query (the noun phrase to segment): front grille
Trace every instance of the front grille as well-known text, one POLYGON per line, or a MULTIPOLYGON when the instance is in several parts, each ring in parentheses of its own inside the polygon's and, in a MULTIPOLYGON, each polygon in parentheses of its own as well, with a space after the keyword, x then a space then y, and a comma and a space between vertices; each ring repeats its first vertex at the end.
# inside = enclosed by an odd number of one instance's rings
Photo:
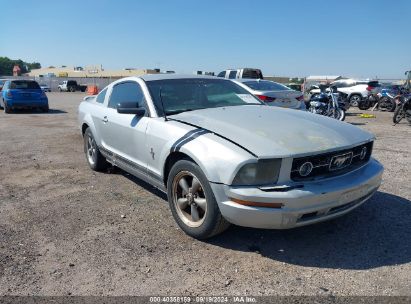
POLYGON ((294 158, 291 173, 291 179, 295 181, 304 181, 325 178, 340 175, 351 171, 361 166, 369 161, 372 152, 373 142, 370 142, 365 144, 354 147, 354 148, 337 151, 299 158, 294 158), (311 173, 306 176, 301 176, 299 170, 301 166, 307 162, 312 163, 313 167, 311 173), (352 157, 344 163, 343 161, 340 169, 336 164, 336 159, 341 156, 352 157), (365 157, 361 160, 361 152, 365 146, 367 150, 365 157))

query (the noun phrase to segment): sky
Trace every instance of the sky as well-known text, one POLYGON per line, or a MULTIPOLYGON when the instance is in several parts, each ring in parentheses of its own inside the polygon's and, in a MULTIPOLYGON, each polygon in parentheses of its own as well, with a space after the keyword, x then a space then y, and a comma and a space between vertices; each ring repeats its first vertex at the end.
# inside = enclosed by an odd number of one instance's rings
POLYGON ((311 75, 339 75, 363 78, 402 78, 405 71, 411 69, 411 0, 343 0, 311 0, 307 1, 257 0, 252 1, 238 0, 86 0, 64 0, 20 1, 0 0, 1 13, 0 24, 2 30, 0 44, 0 55, 29 62, 38 61, 44 66, 81 66, 101 63, 105 69, 140 68, 156 68, 190 74, 197 70, 218 72, 228 68, 254 67, 262 70, 264 75, 299 77, 311 75))

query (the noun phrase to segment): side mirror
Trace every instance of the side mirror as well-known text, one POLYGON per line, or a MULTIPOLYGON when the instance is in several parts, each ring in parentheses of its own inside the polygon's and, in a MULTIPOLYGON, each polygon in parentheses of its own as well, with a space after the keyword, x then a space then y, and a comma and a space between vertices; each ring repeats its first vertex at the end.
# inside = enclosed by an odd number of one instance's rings
POLYGON ((144 116, 146 111, 144 107, 138 107, 138 103, 136 102, 122 102, 117 105, 117 112, 121 114, 133 114, 139 116, 144 116))

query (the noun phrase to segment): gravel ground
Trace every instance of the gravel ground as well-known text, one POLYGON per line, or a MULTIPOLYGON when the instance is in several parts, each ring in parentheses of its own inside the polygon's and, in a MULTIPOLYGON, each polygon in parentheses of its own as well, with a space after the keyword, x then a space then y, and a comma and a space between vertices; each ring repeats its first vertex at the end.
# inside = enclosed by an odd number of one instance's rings
POLYGON ((77 126, 76 107, 84 95, 76 93, 49 93, 51 110, 49 114, 31 113, 5 114, 0 111, 0 295, 238 295, 411 295, 411 162, 411 126, 404 122, 392 127, 392 113, 374 112, 377 117, 366 119, 354 116, 358 111, 350 110, 347 121, 376 134, 374 156, 385 165, 384 180, 379 192, 369 201, 353 212, 336 220, 307 227, 284 231, 257 230, 232 226, 225 234, 204 242, 195 240, 182 233, 173 220, 164 196, 150 186, 119 170, 105 173, 95 173, 89 169, 84 156, 81 136, 77 126))

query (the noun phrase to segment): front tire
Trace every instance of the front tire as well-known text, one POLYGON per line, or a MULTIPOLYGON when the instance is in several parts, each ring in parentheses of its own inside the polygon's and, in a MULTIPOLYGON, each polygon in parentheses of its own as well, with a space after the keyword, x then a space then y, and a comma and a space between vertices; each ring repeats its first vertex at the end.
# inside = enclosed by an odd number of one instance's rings
POLYGON ((221 233, 228 228, 230 224, 225 220, 221 214, 213 192, 207 178, 198 165, 188 160, 180 160, 174 164, 170 171, 167 182, 167 189, 168 199, 173 217, 181 229, 187 234, 197 239, 206 239, 221 233))
POLYGON ((362 97, 360 95, 356 94, 355 94, 351 96, 349 100, 351 106, 356 107, 358 107, 360 102, 361 102, 362 97))
POLYGON ((87 128, 84 134, 84 149, 86 156, 87 161, 91 169, 95 171, 102 171, 108 168, 108 163, 104 156, 101 153, 98 147, 90 128, 87 128))
POLYGON ((404 113, 403 108, 402 106, 398 106, 394 113, 393 120, 393 122, 394 124, 398 124, 404 117, 405 115, 405 111, 404 113))

